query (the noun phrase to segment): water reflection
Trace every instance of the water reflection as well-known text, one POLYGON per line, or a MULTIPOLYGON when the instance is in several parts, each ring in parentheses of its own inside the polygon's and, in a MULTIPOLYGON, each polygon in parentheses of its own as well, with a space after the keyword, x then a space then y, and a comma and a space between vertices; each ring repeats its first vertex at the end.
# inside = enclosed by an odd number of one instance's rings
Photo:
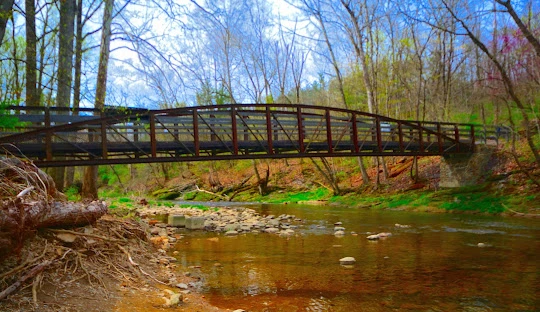
POLYGON ((252 234, 208 240, 214 233, 199 233, 188 236, 177 246, 180 262, 184 267, 200 265, 204 283, 200 285, 212 303, 220 307, 235 309, 241 308, 251 311, 377 311, 398 310, 421 311, 505 311, 514 310, 533 311, 537 308, 538 266, 539 228, 536 220, 507 219, 481 216, 432 215, 397 212, 377 212, 346 209, 291 205, 284 206, 264 205, 264 214, 293 214, 305 221, 294 236, 287 238, 266 234, 252 234), (364 235, 352 236, 351 231, 359 233, 376 232, 392 232, 393 236, 385 240, 369 241, 364 235), (348 235, 339 238, 333 235, 333 223, 342 221, 348 235), (357 263, 352 267, 339 266, 339 259, 346 256, 356 257, 357 263), (408 228, 395 227, 396 223, 412 225, 408 228), (479 242, 486 243, 485 249, 477 247, 479 242))

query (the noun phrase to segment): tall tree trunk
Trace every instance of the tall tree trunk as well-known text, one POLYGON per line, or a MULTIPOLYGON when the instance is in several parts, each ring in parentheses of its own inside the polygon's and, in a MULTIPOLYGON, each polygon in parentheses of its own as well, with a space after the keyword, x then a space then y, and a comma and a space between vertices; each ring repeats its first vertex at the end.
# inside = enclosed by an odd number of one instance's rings
POLYGON ((0 46, 2 43, 3 39, 8 20, 11 18, 12 13, 12 9, 14 2, 14 0, 3 0, 0 4, 0 46))
MULTIPOLYGON (((114 0, 105 0, 102 32, 101 41, 98 74, 96 87, 95 108, 100 109, 104 108, 106 94, 107 72, 110 49, 112 14, 114 4, 114 0)), ((89 166, 85 168, 83 184, 81 194, 83 198, 98 198, 97 189, 97 166, 89 166)))
MULTIPOLYGON (((83 28, 82 17, 82 0, 77 0, 76 15, 76 26, 75 59, 75 70, 73 103, 74 113, 77 114, 80 103, 80 98, 82 62, 82 47, 83 37, 82 32, 83 28)), ((74 184, 75 167, 68 167, 66 170, 66 179, 65 183, 67 187, 74 184)), ((33 1, 31 0, 25 0, 28 1, 33 1)))
MULTIPOLYGON (((59 43, 58 80, 56 103, 56 107, 70 107, 71 97, 72 76, 73 62, 73 50, 74 28, 75 0, 61 0, 60 5, 59 43)), ((58 189, 62 190, 64 186, 65 167, 58 167, 54 169, 52 176, 58 189)))
POLYGON ((39 99, 36 90, 37 81, 36 62, 36 55, 37 51, 36 42, 35 10, 35 4, 34 0, 25 0, 26 16, 26 106, 39 106, 39 99))

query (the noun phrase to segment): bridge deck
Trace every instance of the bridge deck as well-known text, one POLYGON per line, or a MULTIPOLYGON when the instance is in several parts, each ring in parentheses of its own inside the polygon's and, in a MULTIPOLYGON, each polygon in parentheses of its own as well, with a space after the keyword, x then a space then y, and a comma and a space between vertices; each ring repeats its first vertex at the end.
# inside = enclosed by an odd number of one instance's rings
POLYGON ((474 149, 474 125, 396 120, 387 117, 349 110, 302 105, 255 104, 251 105, 229 105, 194 107, 168 110, 148 111, 143 110, 118 112, 86 110, 79 111, 55 109, 18 107, 12 110, 25 125, 12 130, 0 131, 0 144, 7 152, 17 156, 32 158, 39 166, 82 165, 224 159, 308 157, 422 155, 438 155, 458 153, 471 153, 474 149))

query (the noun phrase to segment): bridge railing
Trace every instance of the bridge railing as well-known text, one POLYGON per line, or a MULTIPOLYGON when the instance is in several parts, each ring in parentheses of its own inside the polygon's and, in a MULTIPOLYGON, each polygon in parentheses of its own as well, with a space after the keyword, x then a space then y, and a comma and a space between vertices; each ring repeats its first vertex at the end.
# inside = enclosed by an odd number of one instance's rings
POLYGON ((398 120, 376 115, 342 109, 301 105, 268 104, 242 105, 232 105, 192 107, 178 109, 151 111, 144 110, 109 112, 84 109, 77 111, 63 109, 59 110, 18 108, 20 120, 32 123, 32 127, 24 127, 0 132, 0 144, 13 143, 9 151, 40 159, 42 163, 59 166, 63 162, 53 160, 57 156, 73 158, 69 164, 122 163, 214 159, 326 156, 378 155, 382 156, 399 155, 439 155, 447 153, 470 153, 474 147, 476 126, 472 125, 398 120))

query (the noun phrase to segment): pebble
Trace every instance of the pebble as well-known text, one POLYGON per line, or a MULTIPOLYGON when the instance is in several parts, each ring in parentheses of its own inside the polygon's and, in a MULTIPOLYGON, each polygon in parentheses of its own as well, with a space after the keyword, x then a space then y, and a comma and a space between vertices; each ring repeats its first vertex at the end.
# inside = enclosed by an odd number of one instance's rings
POLYGON ((225 236, 234 236, 238 235, 238 232, 233 230, 229 230, 231 231, 227 231, 225 234, 225 236))
POLYGON ((335 232, 334 235, 337 236, 344 236, 345 234, 345 232, 341 230, 339 230, 335 232))
POLYGON ((180 283, 176 285, 177 288, 184 289, 188 289, 188 285, 184 283, 180 283))
POLYGON ((340 264, 345 265, 351 265, 355 263, 356 261, 357 260, 353 257, 344 257, 339 260, 340 264))
POLYGON ((272 227, 265 229, 264 232, 269 233, 275 233, 279 232, 279 229, 277 228, 272 227))
POLYGON ((412 226, 408 225, 404 225, 397 223, 396 222, 395 227, 402 228, 409 228, 412 226))
POLYGON ((478 243, 477 246, 481 248, 486 247, 486 244, 484 243, 478 243))

